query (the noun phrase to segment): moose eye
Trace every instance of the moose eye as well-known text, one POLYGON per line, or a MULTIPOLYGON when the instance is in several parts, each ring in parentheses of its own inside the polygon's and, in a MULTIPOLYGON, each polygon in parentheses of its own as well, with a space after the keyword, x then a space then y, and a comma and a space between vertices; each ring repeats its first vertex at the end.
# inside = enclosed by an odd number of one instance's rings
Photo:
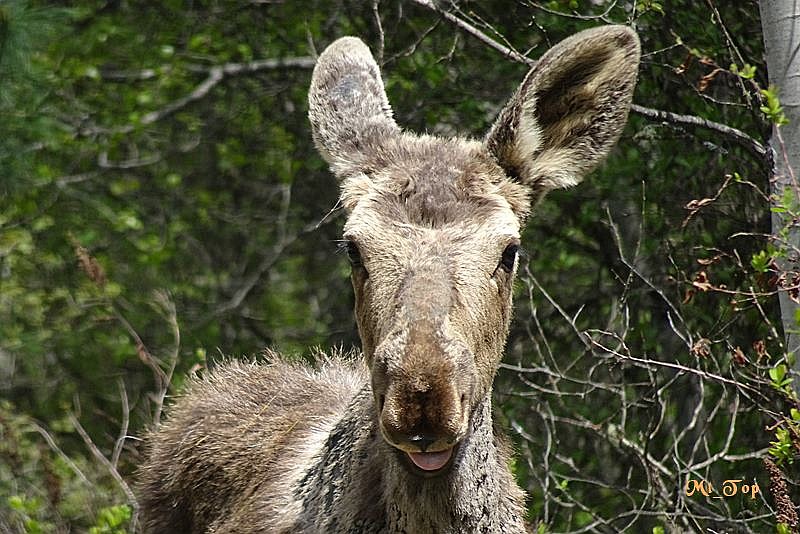
POLYGON ((499 266, 506 272, 508 273, 512 272, 517 255, 519 246, 515 244, 511 244, 506 247, 502 254, 499 266))
POLYGON ((357 245, 352 241, 348 241, 346 245, 346 250, 348 258, 350 262, 353 267, 362 267, 362 262, 361 255, 357 245))

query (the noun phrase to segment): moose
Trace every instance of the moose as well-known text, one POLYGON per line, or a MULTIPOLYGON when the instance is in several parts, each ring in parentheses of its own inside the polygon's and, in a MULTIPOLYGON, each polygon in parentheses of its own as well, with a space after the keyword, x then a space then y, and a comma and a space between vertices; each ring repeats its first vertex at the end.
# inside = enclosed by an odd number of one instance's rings
POLYGON ((638 71, 640 47, 636 32, 625 26, 610 25, 579 32, 549 49, 534 65, 482 140, 419 135, 402 130, 395 122, 378 66, 367 46, 356 37, 338 38, 320 55, 314 69, 308 98, 313 140, 340 184, 340 201, 347 214, 343 237, 350 265, 361 354, 320 354, 313 365, 293 362, 271 352, 265 363, 227 361, 190 383, 168 411, 166 421, 148 437, 148 456, 139 473, 138 493, 146 533, 514 533, 526 531, 524 497, 510 470, 511 446, 493 422, 491 399, 494 379, 508 335, 521 229, 533 207, 548 191, 575 185, 607 156, 626 124, 638 71))

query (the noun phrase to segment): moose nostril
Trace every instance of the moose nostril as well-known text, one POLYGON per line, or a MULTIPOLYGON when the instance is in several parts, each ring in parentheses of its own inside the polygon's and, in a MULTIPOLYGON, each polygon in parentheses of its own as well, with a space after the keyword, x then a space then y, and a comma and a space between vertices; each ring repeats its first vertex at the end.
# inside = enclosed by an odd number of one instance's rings
POLYGON ((460 400, 462 408, 464 407, 466 403, 467 397, 465 393, 463 393, 460 400))
POLYGON ((409 441, 414 445, 418 446, 422 452, 425 452, 429 446, 433 444, 436 440, 433 438, 423 435, 414 435, 409 438, 409 441))
POLYGON ((382 413, 385 402, 385 395, 380 395, 379 398, 379 403, 378 401, 379 406, 378 407, 380 413, 381 411, 382 413))

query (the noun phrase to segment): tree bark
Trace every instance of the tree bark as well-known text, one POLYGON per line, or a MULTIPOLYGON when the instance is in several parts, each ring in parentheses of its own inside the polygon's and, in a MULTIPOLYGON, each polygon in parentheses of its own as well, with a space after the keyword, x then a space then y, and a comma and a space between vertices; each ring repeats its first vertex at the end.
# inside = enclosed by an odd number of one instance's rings
MULTIPOLYGON (((770 85, 775 87, 789 124, 773 127, 770 143, 773 159, 770 182, 773 206, 781 202, 786 190, 793 191, 796 207, 799 190, 795 170, 800 170, 800 0, 759 0, 760 11, 770 85)), ((778 260, 778 267, 785 276, 785 287, 797 286, 800 275, 798 271, 798 252, 800 248, 800 232, 797 221, 791 221, 791 214, 772 212, 772 235, 779 236, 786 228, 786 239, 777 241, 777 247, 786 249, 787 257, 778 260)), ((799 305, 790 298, 790 292, 782 289, 779 294, 781 314, 787 353, 797 355, 800 344, 800 333, 795 315, 799 305)), ((794 370, 800 372, 800 358, 795 358, 794 370)))

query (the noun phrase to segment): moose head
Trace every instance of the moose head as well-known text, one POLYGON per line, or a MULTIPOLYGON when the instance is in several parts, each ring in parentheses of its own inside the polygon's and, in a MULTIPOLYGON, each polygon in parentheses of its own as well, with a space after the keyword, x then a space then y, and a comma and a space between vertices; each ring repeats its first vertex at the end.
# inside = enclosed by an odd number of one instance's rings
POLYGON ((579 33, 550 49, 533 67, 483 140, 436 137, 405 132, 395 123, 378 67, 368 48, 358 38, 344 37, 327 48, 316 64, 309 96, 309 114, 316 145, 340 182, 342 203, 349 216, 343 230, 356 298, 356 317, 371 380, 382 435, 389 444, 406 453, 412 465, 426 472, 437 472, 451 460, 453 450, 467 433, 472 412, 488 398, 508 333, 521 228, 533 205, 550 190, 575 185, 610 153, 626 122, 638 71, 639 45, 635 32, 624 26, 608 26, 579 33))

